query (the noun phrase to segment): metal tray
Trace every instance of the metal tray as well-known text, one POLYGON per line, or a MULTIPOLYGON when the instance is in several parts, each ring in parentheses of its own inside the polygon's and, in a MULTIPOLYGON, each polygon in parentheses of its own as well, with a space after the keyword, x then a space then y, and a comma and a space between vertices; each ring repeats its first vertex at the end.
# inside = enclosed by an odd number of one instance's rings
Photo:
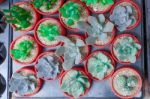
MULTIPOLYGON (((84 98, 97 98, 108 99, 112 98, 116 99, 117 97, 112 93, 109 82, 111 80, 109 79, 110 80, 100 81, 93 81, 93 83, 92 87, 89 92, 84 98)), ((50 98, 54 99, 59 98, 67 98, 62 94, 64 93, 60 90, 58 82, 59 82, 59 80, 55 80, 53 81, 49 81, 45 82, 42 89, 35 95, 29 98, 50 98)), ((141 22, 138 27, 131 31, 126 31, 138 37, 141 42, 143 47, 142 54, 140 58, 135 64, 130 64, 134 67, 138 69, 141 73, 143 78, 145 77, 144 74, 144 68, 145 64, 144 59, 144 40, 144 36, 143 27, 144 29, 143 22, 143 17, 141 21, 141 22)), ((8 57, 8 59, 9 65, 8 63, 4 64, 9 66, 9 71, 7 68, 6 71, 8 70, 9 79, 11 77, 12 73, 16 71, 18 69, 24 67, 18 64, 17 64, 10 59, 10 57, 8 57)), ((11 37, 7 40, 9 41, 4 41, 6 42, 11 41, 22 34, 18 32, 13 31, 11 27, 10 30, 7 28, 5 35, 5 37, 11 37), (9 31, 9 35, 6 35, 7 32, 8 34, 8 30, 9 31)), ((143 12, 143 0, 134 0, 141 8, 142 14, 143 12)), ((144 94, 144 89, 142 89, 140 93, 135 97, 138 98, 143 98, 144 94)), ((21 1, 26 1, 24 0, 9 0, 10 4, 12 4, 21 1)), ((105 50, 109 51, 109 47, 107 47, 103 49, 98 49, 94 48, 91 50, 105 50)), ((27 97, 14 96, 12 93, 8 93, 8 97, 10 95, 15 97, 18 98, 25 98, 27 97)), ((56 15, 50 16, 51 17, 59 18, 58 17, 57 13, 56 15)), ((117 64, 117 68, 124 65, 117 64)), ((26 34, 33 34, 33 31, 30 32, 26 34)), ((52 49, 45 49, 42 51, 50 50, 52 49)), ((68 31, 68 33, 72 33, 72 31, 68 31)), ((8 46, 10 43, 10 42, 6 45, 8 46)), ((82 66, 84 65, 82 64, 81 64, 82 66)), ((5 39, 4 36, 3 38, 5 39)), ((7 79, 7 76, 6 77, 7 79)))

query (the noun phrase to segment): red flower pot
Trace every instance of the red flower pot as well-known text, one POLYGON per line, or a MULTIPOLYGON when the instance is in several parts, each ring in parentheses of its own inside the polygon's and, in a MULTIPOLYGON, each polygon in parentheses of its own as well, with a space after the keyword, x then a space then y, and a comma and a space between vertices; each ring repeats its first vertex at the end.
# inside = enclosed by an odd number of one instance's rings
POLYGON ((42 14, 43 15, 48 16, 54 14, 56 14, 61 6, 62 6, 65 0, 59 0, 59 3, 57 7, 54 11, 48 12, 44 12, 39 9, 35 7, 34 6, 33 4, 33 6, 38 13, 42 14))
MULTIPOLYGON (((62 76, 60 80, 60 85, 61 87, 63 78, 65 75, 66 74, 70 71, 73 70, 80 71, 84 76, 88 77, 88 81, 90 82, 90 87, 85 90, 84 94, 83 94, 78 98, 81 98, 83 96, 87 95, 87 94, 89 91, 91 87, 92 81, 87 75, 82 67, 73 67, 75 68, 70 69, 72 70, 66 71, 62 74, 62 76)), ((65 93, 63 94, 71 99, 73 99, 73 96, 69 95, 67 92, 63 92, 65 93)))
MULTIPOLYGON (((112 56, 114 59, 115 60, 121 64, 123 64, 128 65, 132 63, 129 62, 125 62, 118 59, 115 54, 114 51, 113 47, 118 38, 121 38, 127 36, 125 37, 129 37, 133 38, 134 41, 142 46, 140 42, 134 35, 128 34, 121 34, 117 36, 114 40, 111 47, 111 52, 112 56)), ((138 50, 138 51, 136 55, 136 59, 138 59, 140 57, 142 49, 138 50)))
POLYGON ((140 91, 142 87, 142 79, 139 72, 135 69, 130 66, 124 66, 116 70, 114 74, 112 75, 111 86, 112 90, 114 94, 122 99, 131 99, 135 97, 140 91), (114 83, 115 85, 114 80, 114 79, 118 73, 124 71, 125 70, 132 71, 132 73, 136 74, 136 75, 138 79, 138 88, 136 92, 136 93, 133 94, 129 96, 123 96, 118 93, 114 87, 114 83))
MULTIPOLYGON (((107 13, 109 10, 110 12, 110 10, 113 6, 114 5, 109 5, 105 10, 97 11, 96 11, 90 6, 88 6, 88 8, 92 13, 101 14, 107 13)), ((85 2, 84 4, 87 6, 85 2)), ((114 0, 114 4, 115 2, 115 0, 114 0)), ((80 1, 81 1, 82 0, 80 0, 80 1)))
POLYGON ((60 31, 61 34, 59 34, 64 36, 66 33, 64 32, 66 32, 62 25, 61 24, 57 19, 51 18, 43 18, 45 19, 41 19, 36 25, 34 31, 35 31, 34 36, 37 42, 42 46, 48 48, 55 47, 63 43, 59 42, 55 43, 57 44, 49 45, 43 44, 39 39, 37 33, 37 32, 39 25, 46 21, 50 20, 52 22, 57 24, 57 27, 58 25, 61 30, 60 31))
POLYGON ((115 68, 115 64, 116 66, 115 62, 112 57, 108 52, 104 51, 95 51, 89 55, 86 61, 85 66, 85 71, 88 75, 88 76, 94 80, 99 80, 99 79, 93 76, 88 70, 88 60, 92 57, 96 55, 98 55, 98 53, 101 53, 105 55, 110 58, 111 62, 113 66, 113 71, 112 69, 111 73, 106 76, 105 76, 103 80, 106 80, 111 77, 114 72, 115 68))
MULTIPOLYGON (((78 28, 72 28, 71 26, 67 26, 64 22, 62 18, 62 16, 59 12, 59 17, 60 21, 64 27, 70 30, 74 31, 78 31, 80 29, 78 28)), ((89 16, 90 14, 90 13, 86 6, 81 2, 78 0, 70 0, 65 3, 63 4, 65 4, 71 1, 79 4, 80 6, 81 4, 84 8, 84 9, 89 16)))
MULTIPOLYGON (((36 60, 35 67, 35 71, 38 72, 36 64, 37 65, 38 64, 38 60, 44 56, 47 55, 54 55, 56 53, 53 51, 48 51, 50 52, 45 52, 39 55, 37 59, 36 60)), ((47 80, 55 80, 60 78, 64 71, 62 67, 60 74, 59 72, 59 74, 55 79, 49 78, 50 79, 45 79, 44 77, 40 79, 47 80)), ((63 63, 63 58, 58 56, 61 63, 63 63)))
POLYGON ((112 14, 116 6, 127 4, 133 5, 132 6, 137 13, 136 17, 135 15, 136 19, 136 23, 135 23, 132 25, 128 27, 127 26, 127 30, 131 30, 138 26, 141 20, 142 16, 141 11, 139 7, 136 3, 131 0, 122 0, 118 2, 117 2, 112 8, 110 12, 110 16, 112 14))
POLYGON ((53 18, 45 18, 41 20, 40 20, 35 27, 34 32, 35 30, 34 36, 37 42, 42 46, 48 48, 55 47, 63 43, 60 42, 56 43, 57 44, 49 45, 43 44, 39 39, 37 33, 38 28, 40 24, 48 20, 52 21, 50 22, 55 22, 59 27, 61 29, 60 33, 62 34, 59 34, 64 36, 66 31, 65 30, 58 20, 53 18))
MULTIPOLYGON (((93 44, 94 47, 99 48, 103 48, 111 44, 114 39, 116 34, 116 29, 114 25, 114 28, 112 32, 112 37, 111 38, 106 44, 102 45, 97 44, 93 44)), ((84 34, 87 36, 85 37, 88 37, 88 33, 84 34)), ((110 21, 108 20, 108 18, 106 22, 110 21)))
MULTIPOLYGON (((36 24, 40 18, 40 16, 35 10, 31 4, 27 2, 19 2, 14 5, 20 6, 27 5, 31 10, 32 8, 33 13, 32 13, 34 17, 33 18, 34 20, 31 26, 25 29, 19 30, 19 32, 28 32, 34 29, 34 28, 36 24)), ((15 31, 16 29, 16 25, 15 24, 11 24, 11 26, 12 26, 15 31)))
MULTIPOLYGON (((41 51, 41 47, 35 42, 36 46, 37 46, 36 51, 37 49, 35 57, 30 61, 28 62, 21 62, 15 59, 11 53, 12 52, 10 52, 10 56, 16 63, 23 64, 30 64, 34 62, 35 62, 36 59, 41 51)), ((17 37, 15 40, 14 39, 10 45, 10 51, 14 48, 14 46, 17 40, 19 40, 26 36, 27 37, 29 37, 32 41, 36 41, 35 40, 32 36, 28 35, 25 35, 17 37)))
MULTIPOLYGON (((88 45, 87 44, 83 50, 86 52, 87 52, 87 53, 81 61, 80 63, 83 63, 86 59, 90 53, 91 51, 91 46, 88 45)), ((72 34, 67 36, 69 37, 67 38, 78 38, 84 41, 85 39, 85 37, 79 34, 72 34)))
MULTIPOLYGON (((30 94, 26 94, 22 96, 32 96, 39 92, 42 87, 44 82, 43 81, 42 79, 37 78, 37 84, 38 84, 34 92, 30 94)), ((36 78, 36 73, 33 67, 34 66, 28 66, 24 67, 16 71, 18 73, 24 71, 29 72, 27 73, 32 73, 36 78)), ((16 94, 18 95, 17 91, 16 94)))

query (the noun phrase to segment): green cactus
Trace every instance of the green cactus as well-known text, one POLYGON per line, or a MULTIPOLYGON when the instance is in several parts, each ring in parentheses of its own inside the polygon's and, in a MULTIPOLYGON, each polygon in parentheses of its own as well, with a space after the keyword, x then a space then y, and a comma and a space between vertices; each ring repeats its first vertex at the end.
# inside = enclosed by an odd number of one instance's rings
POLYGON ((43 24, 40 24, 38 31, 41 37, 47 38, 50 42, 51 41, 55 40, 55 37, 60 35, 59 27, 55 25, 51 24, 45 24, 47 25, 43 24))
POLYGON ((32 3, 36 8, 42 8, 40 7, 45 6, 46 9, 49 10, 53 7, 52 6, 59 0, 33 0, 32 3))
POLYGON ((63 17, 68 19, 66 23, 69 27, 70 26, 74 25, 74 21, 79 20, 81 16, 81 9, 80 5, 74 2, 70 2, 66 4, 61 8, 60 9, 59 11, 63 17))
POLYGON ((108 5, 114 4, 114 1, 112 0, 81 0, 81 1, 86 3, 86 5, 91 6, 89 5, 94 4, 101 3, 102 5, 106 5, 110 4, 108 5))
POLYGON ((15 5, 11 7, 10 10, 4 9, 6 10, 3 10, 4 13, 6 17, 6 21, 11 24, 15 24, 17 26, 16 30, 19 30, 27 28, 31 26, 31 22, 30 21, 33 17, 32 18, 31 12, 30 12, 25 9, 15 5))
POLYGON ((18 43, 18 47, 17 45, 18 49, 13 49, 12 48, 11 53, 15 59, 26 59, 30 53, 30 52, 33 48, 33 41, 28 40, 24 40, 26 41, 22 41, 19 45, 18 43))

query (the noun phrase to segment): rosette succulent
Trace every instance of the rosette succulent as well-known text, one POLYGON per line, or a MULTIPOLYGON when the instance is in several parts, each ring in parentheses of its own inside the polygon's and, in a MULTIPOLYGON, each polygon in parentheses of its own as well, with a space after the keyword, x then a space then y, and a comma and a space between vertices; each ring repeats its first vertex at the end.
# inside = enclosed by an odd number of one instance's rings
POLYGON ((106 43, 110 40, 111 36, 112 31, 113 33, 114 28, 114 24, 107 20, 103 14, 99 14, 98 17, 98 18, 93 16, 89 16, 87 22, 83 21, 80 21, 76 24, 78 24, 78 28, 82 31, 87 32, 89 36, 86 40, 86 43, 89 44, 95 44, 97 40, 99 40, 106 43))
POLYGON ((108 5, 114 4, 114 1, 112 0, 81 0, 81 1, 86 3, 87 6, 88 4, 88 6, 92 4, 102 3, 100 4, 104 5, 106 5, 110 4, 108 5))
POLYGON ((54 4, 55 6, 55 2, 56 4, 58 0, 33 0, 32 3, 35 7, 39 9, 40 8, 44 6, 46 10, 50 10, 53 6, 54 4))
POLYGON ((58 26, 53 24, 40 24, 38 30, 37 31, 41 37, 45 38, 50 41, 56 40, 55 39, 55 37, 60 35, 60 31, 58 26))
POLYGON ((111 59, 109 57, 102 53, 97 53, 99 54, 93 55, 88 61, 88 65, 87 63, 88 67, 88 72, 94 77, 99 79, 100 80, 104 79, 107 75, 109 75, 114 68, 113 67, 111 59))
POLYGON ((4 9, 6 10, 3 10, 5 14, 6 18, 6 21, 11 24, 15 24, 16 26, 16 30, 19 30, 27 28, 31 26, 33 24, 29 21, 33 18, 30 11, 28 11, 25 9, 21 7, 15 5, 11 7, 10 10, 4 9))
POLYGON ((74 2, 69 2, 65 4, 64 5, 62 8, 60 8, 59 12, 61 13, 62 17, 66 18, 67 20, 65 23, 69 26, 70 26, 74 25, 75 21, 78 21, 80 19, 81 15, 81 8, 79 4, 74 2))
POLYGON ((60 55, 64 55, 64 61, 63 66, 64 70, 68 70, 72 68, 74 65, 75 63, 76 65, 80 63, 81 59, 81 55, 82 56, 80 51, 80 47, 86 46, 85 45, 84 41, 80 39, 76 39, 76 42, 75 43, 71 41, 71 40, 66 37, 62 36, 58 36, 55 38, 59 41, 64 42, 64 45, 59 47, 56 51, 56 54, 62 56, 60 55))
POLYGON ((133 38, 131 37, 121 37, 123 38, 118 38, 115 42, 113 46, 113 50, 115 55, 118 59, 119 60, 124 62, 128 62, 135 63, 136 62, 136 58, 137 52, 141 49, 141 45, 135 42, 133 38))
POLYGON ((20 59, 24 60, 25 59, 30 55, 30 51, 32 50, 34 46, 34 42, 30 40, 25 40, 21 42, 17 45, 17 49, 13 49, 12 48, 11 53, 15 59, 20 59))
POLYGON ((126 95, 126 96, 131 94, 131 92, 136 88, 134 87, 138 86, 138 80, 136 76, 131 76, 119 75, 118 77, 117 75, 116 81, 116 85, 117 85, 119 90, 120 90, 122 94, 126 95))
POLYGON ((30 94, 34 92, 38 84, 37 85, 37 80, 35 76, 32 74, 26 74, 25 76, 24 72, 18 72, 20 73, 15 73, 13 74, 11 79, 9 83, 10 86, 9 89, 10 92, 16 92, 20 95, 30 94))
POLYGON ((79 98, 79 96, 83 95, 86 90, 86 89, 90 87, 90 83, 88 79, 85 75, 82 74, 82 72, 74 70, 70 70, 72 71, 67 72, 64 76, 62 80, 61 87, 61 88, 63 91, 64 92, 65 92, 70 95, 74 97, 75 98, 79 98))
POLYGON ((59 57, 49 55, 45 55, 47 56, 44 56, 38 60, 38 63, 36 65, 37 72, 37 76, 40 78, 51 79, 49 78, 54 79, 58 76, 58 75, 60 72, 60 64, 58 58, 59 57))
POLYGON ((110 20, 116 25, 118 30, 121 31, 121 32, 126 30, 129 26, 133 25, 136 21, 135 14, 135 12, 132 6, 131 5, 127 5, 123 6, 119 5, 120 6, 115 7, 111 15, 110 16, 110 20))

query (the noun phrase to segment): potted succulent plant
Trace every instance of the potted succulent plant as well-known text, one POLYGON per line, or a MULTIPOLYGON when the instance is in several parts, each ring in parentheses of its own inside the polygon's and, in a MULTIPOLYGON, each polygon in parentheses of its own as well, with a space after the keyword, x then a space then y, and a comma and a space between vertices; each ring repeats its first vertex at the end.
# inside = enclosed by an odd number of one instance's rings
POLYGON ((36 43, 34 38, 32 36, 28 35, 25 35, 21 36, 17 38, 11 43, 10 48, 10 55, 13 60, 18 63, 23 64, 29 64, 33 63, 38 56, 40 51, 40 46, 36 43))
POLYGON ((120 34, 122 35, 118 35, 113 42, 111 49, 111 52, 114 59, 118 62, 122 64, 128 64, 135 63, 136 61, 139 57, 141 53, 141 45, 138 39, 134 36, 130 34, 120 34))
POLYGON ((101 48, 106 46, 110 44, 111 43, 112 43, 113 38, 114 40, 116 30, 113 23, 111 22, 107 19, 105 17, 103 14, 99 14, 97 17, 91 16, 88 17, 87 22, 83 21, 79 21, 77 24, 78 28, 82 31, 87 33, 88 37, 86 39, 86 43, 89 45, 93 45, 93 46, 101 48))
POLYGON ((39 56, 36 60, 35 69, 37 73, 37 77, 42 79, 45 80, 52 80, 59 79, 63 72, 63 68, 62 67, 63 61, 62 57, 57 56, 54 51, 49 51, 51 52, 45 52, 39 55, 39 56))
POLYGON ((61 44, 62 43, 58 41, 54 38, 61 35, 64 36, 65 34, 65 30, 59 22, 59 21, 53 18, 45 18, 41 20, 40 20, 35 27, 34 31, 35 29, 35 31, 34 35, 36 40, 41 46, 50 48, 53 47, 57 46, 61 44))
POLYGON ((108 52, 104 51, 96 51, 94 52, 88 56, 85 67, 85 70, 86 72, 89 76, 91 78, 94 80, 101 80, 108 79, 113 73, 115 69, 115 62, 112 57, 108 52))
POLYGON ((60 21, 64 26, 65 27, 68 29, 76 31, 78 30, 77 26, 77 22, 80 21, 86 21, 89 14, 89 11, 88 10, 80 1, 76 0, 70 0, 65 3, 64 4, 60 9, 59 12, 60 14, 59 15, 60 21))
POLYGON ((110 21, 114 22, 114 23, 117 27, 118 30, 122 32, 123 31, 127 30, 131 30, 138 26, 139 22, 140 23, 142 15, 141 16, 141 11, 138 5, 131 0, 122 0, 118 2, 113 6, 113 7, 110 13, 110 21))
POLYGON ((36 73, 33 67, 34 66, 27 66, 25 67, 24 67, 18 70, 14 73, 13 73, 11 78, 9 82, 9 91, 21 96, 32 96, 39 92, 42 87, 43 83, 43 80, 40 79, 36 77, 36 73))
POLYGON ((111 85, 112 89, 112 90, 114 93, 116 95, 122 99, 131 99, 135 97, 140 91, 142 87, 142 79, 139 73, 136 69, 134 69, 130 66, 125 66, 121 68, 120 68, 117 70, 115 72, 112 77, 111 85))
POLYGON ((33 30, 33 29, 40 17, 40 16, 35 10, 31 4, 27 2, 19 2, 17 3, 10 8, 10 10, 4 9, 6 10, 3 10, 5 14, 6 20, 6 22, 10 23, 12 26, 14 30, 22 32, 27 32, 33 30))
POLYGON ((85 72, 83 68, 77 68, 77 67, 72 69, 68 71, 67 71, 63 74, 61 79, 60 81, 60 85, 61 89, 64 93, 65 95, 71 98, 75 98, 76 99, 82 97, 80 96, 85 96, 88 92, 90 89, 92 82, 93 81, 89 78, 88 77, 85 72))
POLYGON ((108 12, 111 8, 113 5, 115 0, 79 0, 85 3, 88 7, 90 10, 91 11, 94 13, 100 13, 98 14, 102 13, 100 14, 108 12))
POLYGON ((32 0, 31 2, 38 13, 42 14, 43 15, 49 15, 57 13, 60 7, 63 5, 64 1, 65 0, 32 0))
POLYGON ((59 40, 62 42, 63 42, 65 43, 61 46, 57 48, 56 53, 58 55, 64 57, 63 69, 66 70, 67 70, 71 69, 74 65, 78 65, 78 64, 83 62, 89 54, 90 52, 90 46, 86 45, 85 44, 84 39, 85 38, 80 35, 72 35, 74 34, 70 35, 69 34, 68 38, 63 36, 59 36, 55 38, 59 40))

